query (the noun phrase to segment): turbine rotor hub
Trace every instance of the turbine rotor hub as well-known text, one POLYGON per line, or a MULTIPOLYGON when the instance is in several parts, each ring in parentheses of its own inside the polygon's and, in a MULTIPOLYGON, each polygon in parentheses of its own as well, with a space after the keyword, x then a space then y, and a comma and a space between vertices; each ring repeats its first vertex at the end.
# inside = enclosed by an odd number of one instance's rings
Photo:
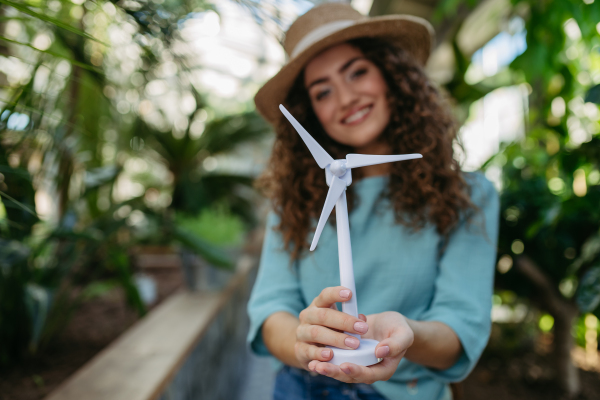
POLYGON ((339 178, 340 178, 346 173, 347 169, 346 164, 346 160, 335 160, 335 161, 331 163, 330 168, 331 173, 339 178))

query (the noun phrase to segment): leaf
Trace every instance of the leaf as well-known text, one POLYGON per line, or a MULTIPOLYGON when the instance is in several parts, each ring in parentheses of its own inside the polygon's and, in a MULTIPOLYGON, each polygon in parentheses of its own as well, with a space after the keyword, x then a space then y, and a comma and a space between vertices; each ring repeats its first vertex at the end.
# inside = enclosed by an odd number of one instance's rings
POLYGON ((14 240, 9 241, 0 239, 0 273, 9 273, 13 265, 19 264, 25 262, 31 253, 31 249, 22 243, 18 241, 14 240))
POLYGON ((39 218, 35 211, 31 209, 31 208, 20 202, 15 199, 6 193, 2 191, 0 191, 0 197, 4 197, 10 201, 18 206, 18 207, 37 218, 39 218))
POLYGON ((600 253, 600 234, 592 236, 588 238, 581 248, 581 252, 579 257, 574 261, 571 267, 572 274, 573 273, 578 270, 582 265, 587 264, 593 262, 600 253))
POLYGON ((36 51, 43 53, 48 54, 55 57, 64 59, 68 61, 72 64, 93 72, 100 74, 104 74, 102 70, 91 65, 84 63, 78 61, 63 55, 47 50, 42 50, 35 47, 27 43, 24 43, 12 40, 3 36, 0 36, 0 40, 3 40, 15 44, 23 46, 28 47, 36 51))
POLYGON ((115 251, 111 256, 111 260, 117 271, 119 282, 125 293, 128 302, 138 313, 141 317, 146 314, 146 308, 140 296, 138 289, 134 282, 127 255, 121 251, 115 251))
POLYGON ((244 114, 229 116, 211 121, 206 127, 205 131, 198 141, 203 149, 213 155, 230 151, 240 144, 258 139, 270 132, 270 128, 263 119, 254 112, 244 114))
POLYGON ((29 347, 31 352, 35 353, 38 347, 42 333, 44 329, 49 312, 52 304, 53 296, 53 291, 47 288, 31 283, 26 285, 25 294, 25 302, 31 321, 32 329, 32 333, 29 347))
POLYGON ((9 0, 0 0, 0 4, 1 3, 5 4, 33 17, 61 28, 76 34, 83 37, 93 40, 97 42, 108 46, 109 45, 99 40, 85 32, 63 22, 58 19, 42 14, 36 12, 32 10, 26 6, 22 4, 16 3, 9 0))
POLYGON ((86 190, 90 190, 96 188, 112 181, 120 173, 120 168, 116 166, 106 166, 92 169, 85 172, 84 182, 85 184, 86 190))
POLYGON ((81 295, 82 295, 83 300, 88 300, 105 295, 105 294, 110 292, 120 285, 119 281, 114 280, 107 280, 101 281, 93 282, 86 286, 81 295))
POLYGON ((597 265, 586 272, 580 282, 576 297, 576 301, 579 308, 583 313, 592 312, 597 308, 600 303, 600 265, 597 265))
POLYGON ((598 104, 600 104, 600 84, 597 84, 588 90, 585 96, 584 102, 590 102, 598 104))
POLYGON ((175 227, 173 234, 175 239, 185 247, 195 252, 207 261, 215 266, 231 269, 234 265, 231 259, 218 247, 209 243, 195 235, 179 227, 175 227))
POLYGON ((84 231, 80 232, 76 232, 69 228, 59 227, 50 234, 50 238, 60 239, 79 240, 84 240, 94 242, 99 242, 106 238, 103 232, 96 229, 90 228, 84 231))

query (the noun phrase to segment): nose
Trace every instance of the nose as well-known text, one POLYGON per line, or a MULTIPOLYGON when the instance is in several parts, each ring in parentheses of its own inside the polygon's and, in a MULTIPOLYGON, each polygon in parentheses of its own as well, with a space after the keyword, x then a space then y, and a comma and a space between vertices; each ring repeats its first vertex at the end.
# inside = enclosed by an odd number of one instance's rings
POLYGON ((355 104, 358 100, 358 94, 350 84, 346 82, 342 82, 338 88, 338 93, 339 103, 342 108, 346 108, 355 104))

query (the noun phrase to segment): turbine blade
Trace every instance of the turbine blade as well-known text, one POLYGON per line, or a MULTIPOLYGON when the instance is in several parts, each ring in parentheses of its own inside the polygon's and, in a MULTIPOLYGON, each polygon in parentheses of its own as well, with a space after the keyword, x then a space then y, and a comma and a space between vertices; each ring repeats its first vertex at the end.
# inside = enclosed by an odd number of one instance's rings
POLYGON ((296 130, 299 134, 313 156, 320 168, 324 169, 327 165, 331 164, 334 160, 300 124, 287 110, 284 106, 280 104, 279 108, 284 115, 296 130))
POLYGON ((417 154, 395 155, 378 155, 356 154, 348 154, 346 157, 346 166, 349 168, 354 168, 373 165, 391 162, 408 160, 413 159, 422 158, 421 154, 415 153, 417 154))
POLYGON ((326 222, 334 207, 338 199, 346 188, 346 182, 342 180, 335 176, 333 176, 332 180, 322 211, 321 215, 318 222, 310 249, 310 252, 314 250, 317 244, 321 234, 326 222))

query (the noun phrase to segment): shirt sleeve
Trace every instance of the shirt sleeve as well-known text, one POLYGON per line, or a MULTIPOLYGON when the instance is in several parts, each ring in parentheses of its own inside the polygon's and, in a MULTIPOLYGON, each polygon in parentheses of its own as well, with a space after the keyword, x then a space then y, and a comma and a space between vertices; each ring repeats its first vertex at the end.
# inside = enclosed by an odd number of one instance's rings
POLYGON ((284 311, 296 316, 306 307, 300 288, 298 278, 290 261, 289 253, 285 250, 281 234, 274 229, 279 223, 279 218, 272 212, 268 215, 258 274, 249 301, 247 308, 250 321, 250 326, 247 341, 252 351, 258 355, 271 355, 263 342, 261 329, 264 322, 271 314, 280 311, 284 311))
POLYGON ((447 382, 462 381, 473 369, 488 341, 491 328, 491 299, 493 292, 493 285, 498 233, 499 198, 494 186, 481 174, 467 175, 467 182, 471 184, 471 199, 479 209, 469 222, 462 221, 459 227, 450 235, 439 263, 439 272, 435 282, 435 291, 431 305, 422 318, 427 321, 439 321, 449 326, 457 335, 463 347, 463 351, 458 361, 451 367, 445 370, 428 369, 430 373, 437 379, 447 382))

